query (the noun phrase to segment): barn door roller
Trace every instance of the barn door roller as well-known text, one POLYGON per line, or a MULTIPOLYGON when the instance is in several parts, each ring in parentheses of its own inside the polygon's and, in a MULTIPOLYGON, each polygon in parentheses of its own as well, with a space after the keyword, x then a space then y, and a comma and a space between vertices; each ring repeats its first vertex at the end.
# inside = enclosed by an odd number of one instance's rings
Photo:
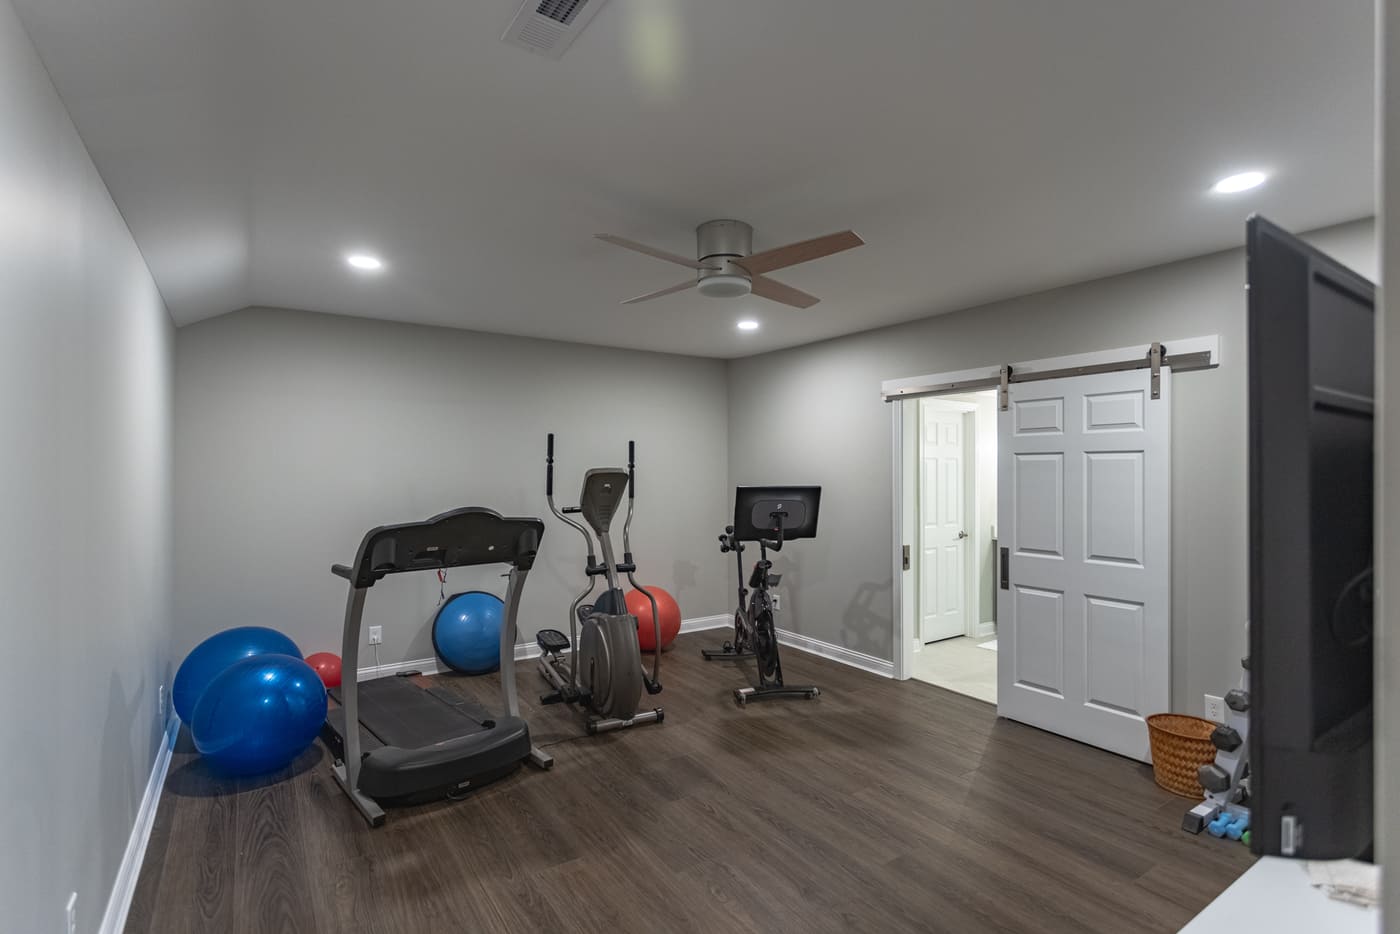
MULTIPOLYGON (((1166 366, 1196 369, 1209 365, 1209 353, 1205 351, 1169 357, 1163 344, 1154 341, 1146 356, 1120 362, 1097 364, 1042 371, 1015 373, 1010 365, 1001 365, 996 384, 999 388, 999 407, 1003 412, 1009 409, 1009 384, 1148 368, 1151 372, 1150 390, 1152 400, 1160 399, 1161 369, 1166 366)), ((985 381, 980 384, 969 382, 958 385, 958 391, 985 386, 985 381)), ((931 395, 944 390, 938 386, 931 391, 926 389, 919 395, 931 395)))

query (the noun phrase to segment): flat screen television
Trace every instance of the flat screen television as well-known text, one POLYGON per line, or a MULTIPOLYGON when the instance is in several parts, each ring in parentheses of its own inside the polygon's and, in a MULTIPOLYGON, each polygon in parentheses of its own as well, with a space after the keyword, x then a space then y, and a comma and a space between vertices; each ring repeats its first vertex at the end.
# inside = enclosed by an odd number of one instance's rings
POLYGON ((1250 769, 1251 847, 1255 853, 1313 859, 1370 858, 1373 836, 1373 678, 1372 601, 1375 307, 1375 285, 1265 219, 1255 215, 1247 226, 1250 606, 1250 769))

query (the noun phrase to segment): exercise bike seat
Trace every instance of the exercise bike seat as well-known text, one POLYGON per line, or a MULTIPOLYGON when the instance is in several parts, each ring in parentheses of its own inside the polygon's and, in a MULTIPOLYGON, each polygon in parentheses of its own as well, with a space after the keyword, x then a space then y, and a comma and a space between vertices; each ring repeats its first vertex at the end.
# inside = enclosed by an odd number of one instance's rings
POLYGON ((570 649, 570 639, 560 631, 552 629, 547 629, 538 631, 536 639, 541 650, 552 655, 570 649))

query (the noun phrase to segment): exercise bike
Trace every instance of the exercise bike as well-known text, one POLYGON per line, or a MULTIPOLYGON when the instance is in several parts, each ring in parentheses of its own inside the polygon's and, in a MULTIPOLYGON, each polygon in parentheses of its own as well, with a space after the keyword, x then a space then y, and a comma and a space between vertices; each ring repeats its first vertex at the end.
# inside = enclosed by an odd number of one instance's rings
POLYGON ((635 492, 635 442, 629 441, 628 468, 592 468, 585 473, 579 505, 558 509, 553 498, 554 434, 548 434, 546 494, 550 510, 562 521, 580 532, 586 541, 588 586, 573 602, 569 611, 570 636, 549 628, 536 634, 540 649, 539 672, 555 690, 541 698, 542 704, 568 703, 588 710, 587 731, 591 734, 664 720, 664 709, 639 710, 643 689, 652 696, 663 690, 659 681, 660 650, 654 653, 650 676, 644 669, 638 637, 638 618, 628 612, 618 576, 624 573, 632 587, 650 600, 657 647, 661 644, 659 611, 654 597, 634 579, 636 567, 629 542, 635 492), (625 491, 629 500, 623 532, 624 561, 616 562, 609 528, 625 491), (592 604, 583 603, 592 593, 600 576, 606 579, 606 589, 592 604), (594 535, 603 556, 600 562, 594 551, 594 535), (580 515, 588 527, 569 516, 580 515))
POLYGON ((756 660, 760 684, 734 690, 735 703, 744 707, 748 701, 782 697, 817 698, 821 690, 811 685, 788 685, 784 683, 775 624, 775 609, 770 589, 778 585, 782 575, 773 573, 768 551, 780 552, 786 540, 815 537, 820 487, 741 487, 736 490, 735 521, 719 537, 721 553, 734 552, 739 575, 738 602, 734 617, 734 637, 719 649, 701 649, 702 657, 707 660, 756 660), (745 587, 743 555, 746 541, 759 543, 760 555, 745 587))

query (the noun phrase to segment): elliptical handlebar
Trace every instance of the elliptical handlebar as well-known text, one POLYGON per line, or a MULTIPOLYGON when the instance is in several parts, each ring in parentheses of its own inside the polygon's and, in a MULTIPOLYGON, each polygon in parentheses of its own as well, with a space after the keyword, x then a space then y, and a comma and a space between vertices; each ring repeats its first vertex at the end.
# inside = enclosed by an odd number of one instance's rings
POLYGON ((587 551, 591 560, 594 556, 593 541, 587 529, 580 523, 570 518, 567 514, 580 512, 580 507, 565 507, 561 510, 555 503, 553 494, 554 452, 554 433, 548 433, 547 440, 546 496, 549 508, 557 518, 576 529, 584 536, 587 546, 587 551))
POLYGON ((651 677, 643 676, 647 692, 653 695, 659 693, 662 689, 659 679, 661 648, 661 633, 658 604, 652 594, 636 582, 634 574, 635 564, 630 544, 630 527, 633 517, 636 487, 635 476, 635 456, 636 444, 635 440, 628 440, 628 509, 623 531, 623 562, 629 582, 634 589, 647 597, 651 605, 654 634, 654 647, 651 677))

